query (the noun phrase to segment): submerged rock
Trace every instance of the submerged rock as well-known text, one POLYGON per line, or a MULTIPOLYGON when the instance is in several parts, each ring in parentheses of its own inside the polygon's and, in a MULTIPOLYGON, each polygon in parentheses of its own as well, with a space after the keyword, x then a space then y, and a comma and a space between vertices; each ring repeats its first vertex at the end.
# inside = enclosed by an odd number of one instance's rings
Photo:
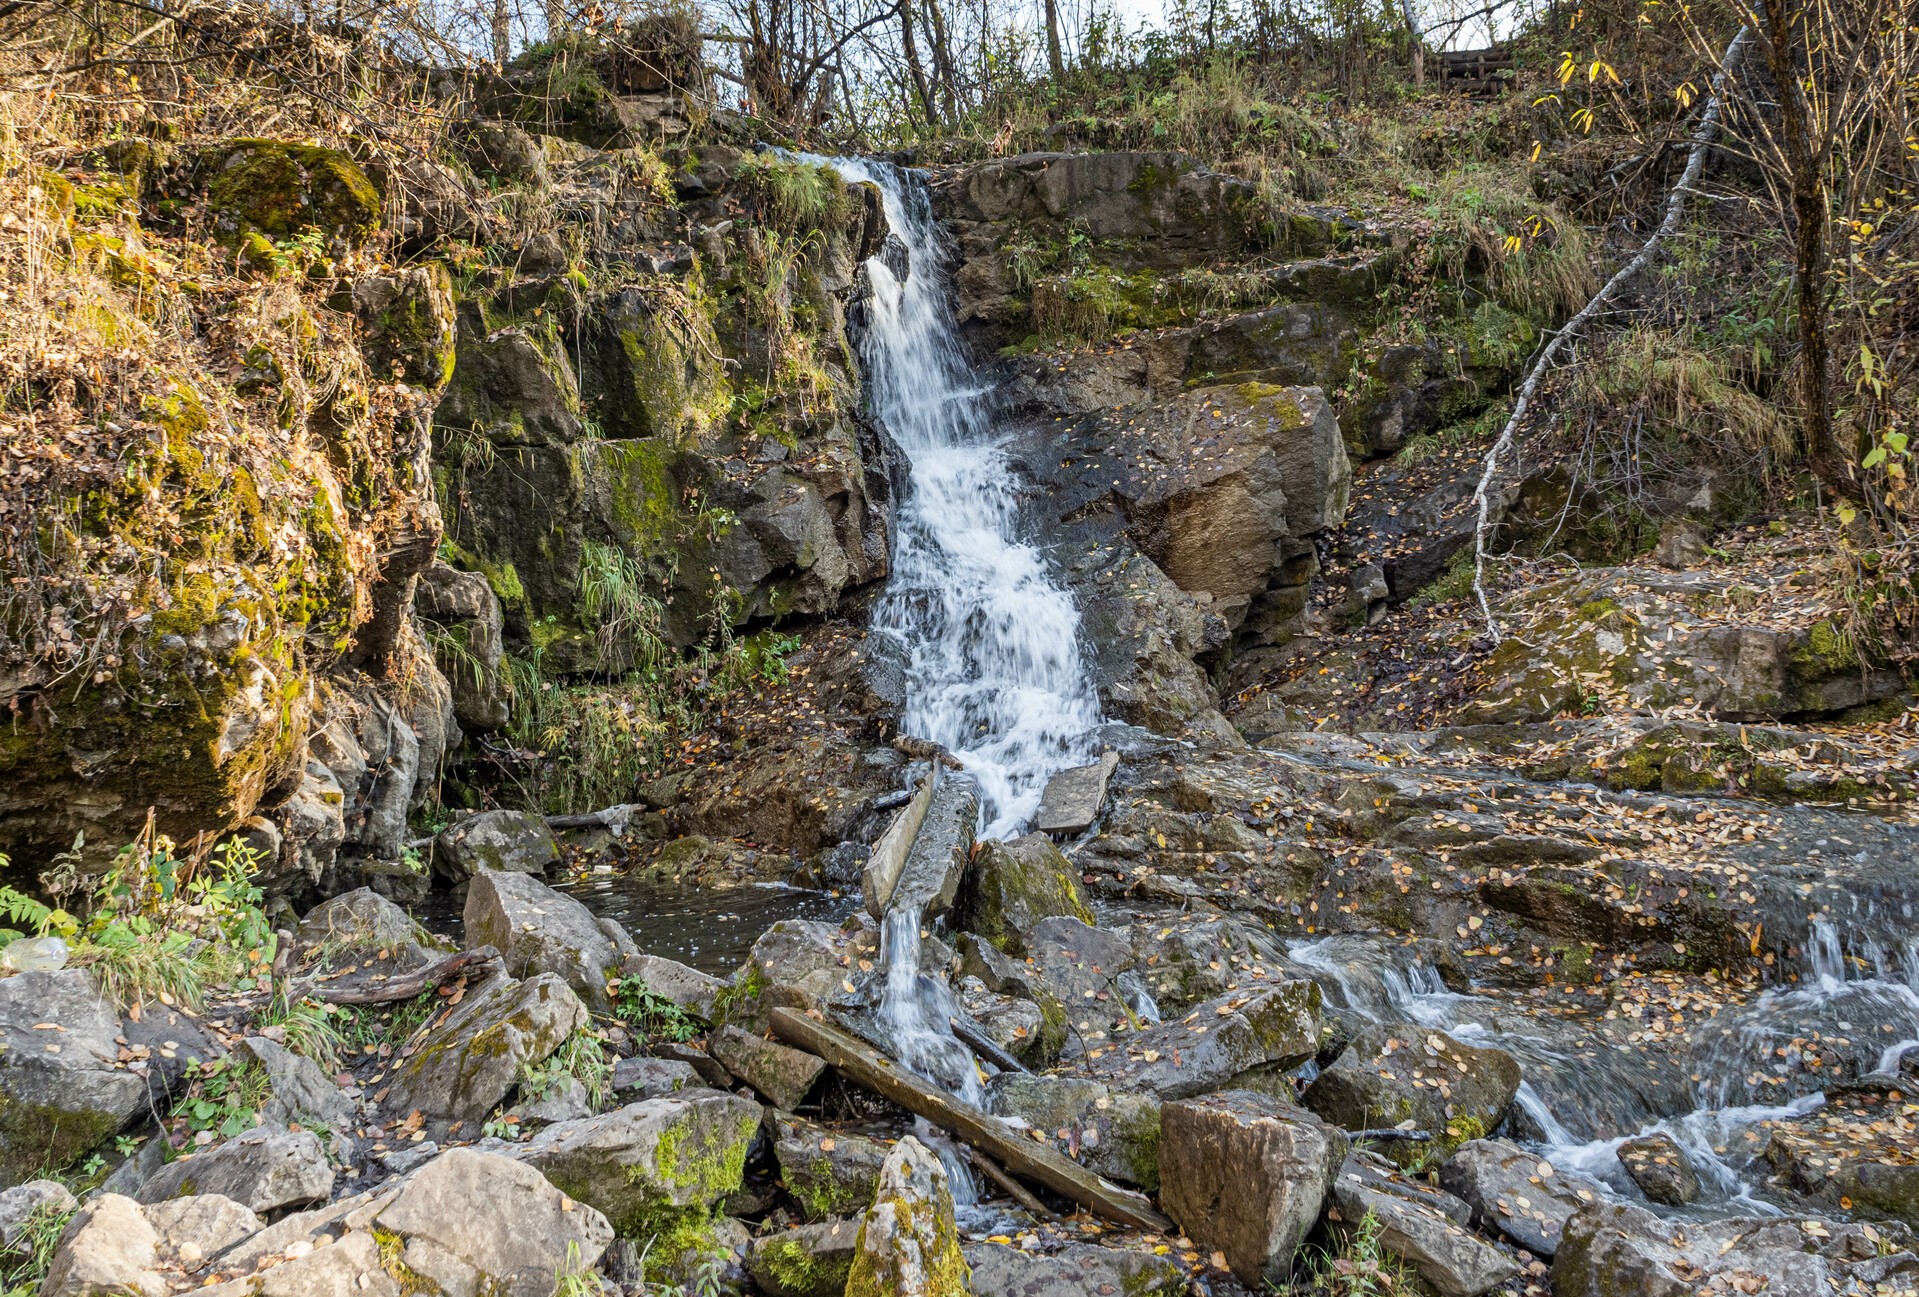
POLYGON ((911 1135, 901 1138, 880 1171, 875 1201, 862 1219, 851 1269, 845 1288, 845 1297, 962 1297, 972 1291, 967 1263, 962 1255, 946 1173, 937 1156, 911 1135))
POLYGON ((1306 1111, 1268 1096, 1245 1091, 1230 1091, 1166 1104, 1160 1120, 1161 1204, 1191 1239, 1204 1248, 1219 1249, 1237 1278, 1250 1287, 1284 1283, 1291 1273, 1294 1255, 1318 1221, 1327 1193, 1348 1149, 1344 1134, 1306 1111))

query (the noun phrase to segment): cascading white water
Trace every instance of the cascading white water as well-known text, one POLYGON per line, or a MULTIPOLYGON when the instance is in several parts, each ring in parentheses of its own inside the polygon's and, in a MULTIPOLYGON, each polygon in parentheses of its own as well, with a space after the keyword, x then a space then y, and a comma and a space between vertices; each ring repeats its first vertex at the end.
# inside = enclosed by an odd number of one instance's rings
POLYGON ((965 356, 954 322, 938 230, 923 181, 888 164, 862 159, 822 159, 850 180, 874 182, 882 190, 887 218, 907 257, 903 279, 883 257, 868 262, 871 291, 860 347, 870 408, 910 463, 910 494, 900 510, 891 579, 874 616, 874 629, 894 637, 905 654, 907 693, 902 730, 941 744, 958 758, 982 788, 986 837, 1011 835, 1032 815, 1049 775, 1090 757, 1091 734, 1100 721, 1097 697, 1082 658, 1079 611, 1036 547, 1018 537, 1018 485, 992 425, 990 394, 965 356))

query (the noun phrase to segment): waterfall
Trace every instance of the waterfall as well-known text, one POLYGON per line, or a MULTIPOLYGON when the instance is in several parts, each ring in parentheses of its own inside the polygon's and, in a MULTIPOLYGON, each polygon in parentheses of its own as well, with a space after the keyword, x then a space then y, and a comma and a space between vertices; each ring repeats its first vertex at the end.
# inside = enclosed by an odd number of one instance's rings
POLYGON ((903 268, 885 255, 867 262, 871 291, 859 344, 870 411, 896 441, 910 465, 910 492, 900 508, 891 579, 873 617, 874 629, 895 639, 905 658, 907 695, 901 730, 943 745, 981 785, 985 837, 1010 836, 1031 817, 1049 775, 1091 758, 1091 734, 1100 721, 1097 698, 1082 657, 1079 611, 1036 547, 1018 537, 1020 488, 993 427, 991 393, 965 355, 954 322, 939 234, 923 180, 890 165, 865 159, 820 159, 851 181, 871 181, 882 191, 887 219, 905 254, 903 268))

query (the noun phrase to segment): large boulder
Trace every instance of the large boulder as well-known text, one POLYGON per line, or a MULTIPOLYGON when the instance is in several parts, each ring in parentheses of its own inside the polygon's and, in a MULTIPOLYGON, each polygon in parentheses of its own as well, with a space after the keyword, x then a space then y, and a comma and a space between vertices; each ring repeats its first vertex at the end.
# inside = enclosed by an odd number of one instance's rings
POLYGON ((591 1273, 615 1235, 603 1214, 557 1189, 533 1169, 499 1154, 457 1147, 438 1156, 396 1184, 285 1218, 244 1240, 219 1258, 219 1269, 244 1277, 201 1290, 222 1297, 310 1297, 314 1294, 487 1294, 491 1297, 551 1297, 563 1275, 591 1273))
POLYGON ((1166 1104, 1161 1115, 1160 1161, 1162 1206, 1199 1246, 1221 1250, 1234 1274, 1249 1287, 1284 1283, 1292 1271, 1294 1255, 1318 1221, 1327 1194, 1348 1150, 1345 1135, 1306 1111, 1266 1095, 1245 1091, 1232 1091, 1166 1104))
POLYGON ((947 1175, 938 1157, 911 1135, 901 1139, 881 1169, 874 1202, 862 1219, 845 1297, 962 1297, 972 1291, 968 1267, 962 1254, 947 1175))
POLYGON ((1584 1205, 1604 1200, 1608 1193, 1599 1183, 1583 1175, 1557 1167, 1539 1155, 1500 1140, 1474 1140, 1459 1147, 1440 1169, 1440 1185, 1472 1207, 1476 1224, 1485 1229, 1496 1231, 1535 1255, 1550 1259, 1559 1247, 1568 1220, 1584 1205))
POLYGON ((709 1039, 709 1051, 714 1059, 735 1076, 744 1081, 776 1108, 789 1111, 797 1108, 826 1070, 826 1064, 816 1056, 728 1025, 709 1039))
POLYGON ((1310 981, 1288 981, 1230 994, 1201 1004, 1184 1017, 1139 1033, 1124 1042, 1088 1052, 1085 1071, 1116 1089, 1150 1092, 1164 1099, 1182 1098, 1220 1089, 1238 1080, 1242 1084, 1271 1084, 1271 1077, 1313 1057, 1319 1049, 1321 1028, 1319 987, 1310 981))
POLYGON ((965 875, 956 908, 956 920, 961 929, 975 933, 1010 954, 1024 955, 1026 935, 1043 919, 1065 915, 1091 925, 1095 920, 1071 863, 1044 833, 1033 833, 1009 842, 990 840, 982 844, 965 875))
POLYGON ((1466 1141, 1485 1137, 1502 1121, 1523 1078, 1517 1060, 1501 1049, 1468 1045, 1440 1031, 1411 1024, 1371 1028, 1357 1035, 1335 1063, 1323 1071, 1301 1096, 1301 1102, 1327 1120, 1348 1130, 1401 1126, 1428 1132, 1431 1140, 1396 1140, 1389 1149, 1405 1165, 1429 1157, 1435 1147, 1442 1156, 1466 1141))
POLYGON ((340 967, 345 960, 357 962, 382 957, 393 966, 389 971, 408 972, 430 963, 442 942, 430 934, 400 906, 369 888, 360 888, 332 898, 308 912, 295 931, 303 956, 330 967, 340 967))
POLYGON ((273 239, 287 239, 310 229, 344 244, 357 244, 375 230, 381 216, 382 195, 363 169, 345 152, 316 145, 271 139, 237 139, 206 149, 198 160, 198 170, 206 185, 206 206, 216 235, 235 241, 252 232, 273 239))
POLYGON ((159 1259, 159 1236, 134 1200, 115 1194, 97 1194, 70 1223, 50 1263, 40 1290, 42 1297, 163 1297, 169 1287, 157 1270, 159 1259))
POLYGON ((517 1083, 521 1068, 544 1061, 575 1031, 590 1023, 590 1012, 561 978, 548 972, 524 981, 501 975, 468 990, 465 1000, 422 1036, 391 1078, 386 1103, 390 1110, 404 1114, 417 1110, 434 1121, 478 1126, 517 1083))
POLYGON ((514 976, 557 975, 592 1009, 606 1013, 613 1007, 607 987, 616 974, 618 959, 613 943, 584 904, 527 874, 482 869, 471 879, 463 914, 467 939, 472 946, 491 945, 503 954, 507 971, 514 976))
POLYGON ((724 1012, 715 1011, 728 1022, 752 1032, 765 1032, 773 1008, 792 1008, 803 1012, 817 1009, 843 990, 847 975, 844 962, 847 940, 841 930, 814 920, 795 920, 775 922, 755 943, 741 969, 734 973, 724 1012))
POLYGON ((514 1153, 563 1190, 605 1213, 622 1233, 637 1237, 670 1232, 691 1213, 702 1213, 741 1185, 745 1161, 757 1134, 762 1112, 757 1105, 726 1092, 694 1090, 627 1106, 599 1116, 564 1122, 548 1127, 514 1153))
POLYGON ((1639 1207, 1619 1202, 1600 1202, 1583 1207, 1568 1223, 1552 1267, 1552 1289, 1556 1297, 1685 1297, 1701 1292, 1765 1293, 1769 1297, 1829 1297, 1833 1293, 1912 1292, 1919 1284, 1919 1261, 1907 1236, 1893 1236, 1871 1226, 1789 1217, 1673 1222, 1639 1207))
POLYGON ((327 1200, 336 1179, 319 1140, 311 1131, 291 1131, 262 1126, 166 1165, 142 1185, 137 1196, 144 1204, 205 1194, 220 1195, 261 1213, 327 1200))
POLYGON ((75 968, 55 971, 21 973, 0 981, 0 1185, 17 1185, 45 1167, 61 1167, 105 1141, 148 1107, 148 1082, 119 1059, 120 1016, 97 991, 89 975, 75 968))

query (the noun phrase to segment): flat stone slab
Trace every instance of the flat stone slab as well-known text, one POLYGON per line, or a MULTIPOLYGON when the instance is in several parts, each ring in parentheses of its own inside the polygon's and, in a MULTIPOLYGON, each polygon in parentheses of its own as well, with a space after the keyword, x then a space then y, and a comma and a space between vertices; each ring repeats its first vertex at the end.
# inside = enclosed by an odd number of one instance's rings
POLYGON ((1034 822, 1035 831, 1052 834, 1077 833, 1091 826, 1103 806, 1109 781, 1118 764, 1118 753, 1109 750, 1094 764, 1060 771, 1048 780, 1034 822))

